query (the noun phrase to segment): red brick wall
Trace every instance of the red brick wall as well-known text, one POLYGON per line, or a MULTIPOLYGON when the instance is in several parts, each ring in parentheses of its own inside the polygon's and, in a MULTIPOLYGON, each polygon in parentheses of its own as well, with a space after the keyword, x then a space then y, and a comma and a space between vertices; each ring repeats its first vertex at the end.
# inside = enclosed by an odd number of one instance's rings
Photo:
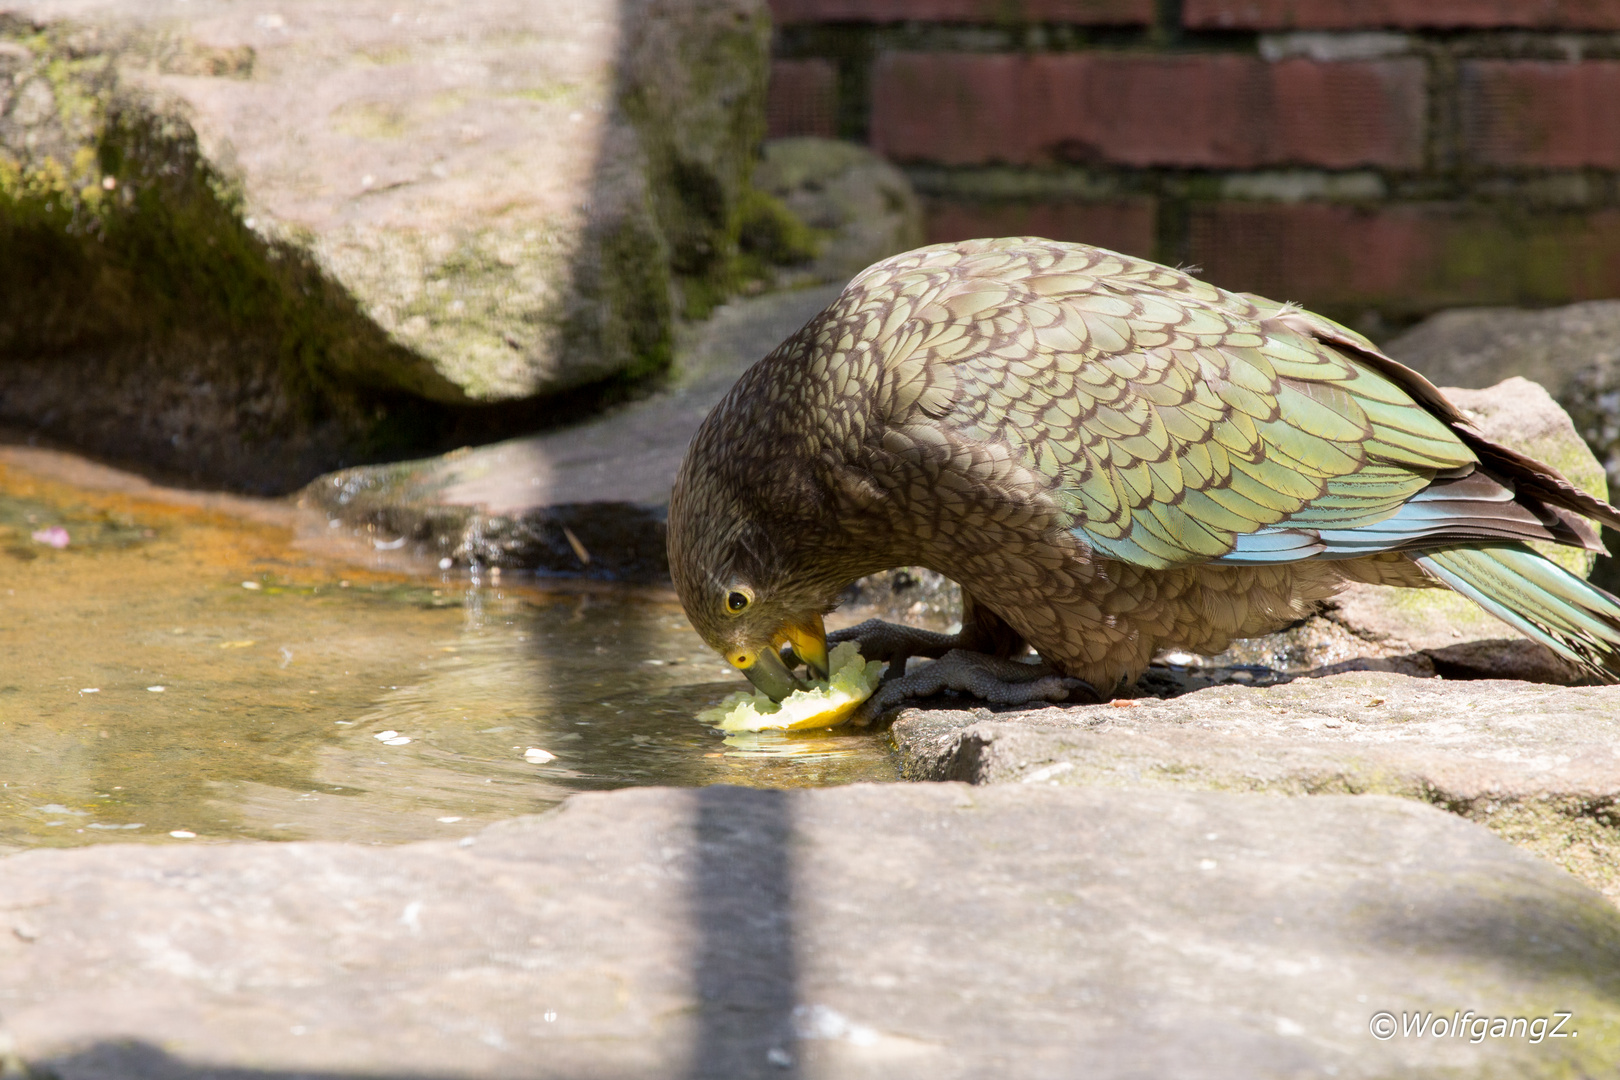
POLYGON ((1620 60, 1597 60, 1581 62, 1478 60, 1464 62, 1460 69, 1462 120, 1467 159, 1479 165, 1540 168, 1581 168, 1620 169, 1620 60))
POLYGON ((1271 206, 1252 203, 1218 202, 1193 210, 1188 231, 1189 256, 1211 279, 1229 288, 1288 298, 1323 298, 1340 307, 1385 305, 1393 296, 1425 297, 1424 308, 1485 304, 1547 304, 1587 297, 1620 295, 1620 210, 1556 214, 1482 214, 1458 204, 1407 202, 1361 207, 1318 203, 1271 206))
POLYGON ((1552 303, 1620 294, 1620 33, 1620 0, 1077 0, 771 0, 779 22, 771 131, 836 134, 868 143, 906 168, 925 198, 932 240, 1015 233, 1042 233, 1201 266, 1218 283, 1306 302, 1379 332, 1443 306, 1467 303, 1552 303))
POLYGON ((767 129, 772 136, 807 135, 831 138, 837 135, 837 70, 834 64, 824 58, 796 59, 776 59, 772 66, 767 96, 767 129))
POLYGON ((1425 105, 1423 63, 1410 59, 1325 64, 1295 58, 1275 63, 1237 54, 1140 55, 1081 52, 1043 55, 893 52, 878 57, 872 79, 871 143, 881 152, 900 162, 924 161, 950 165, 1080 163, 1241 169, 1298 163, 1336 169, 1366 164, 1409 169, 1422 166, 1425 105))

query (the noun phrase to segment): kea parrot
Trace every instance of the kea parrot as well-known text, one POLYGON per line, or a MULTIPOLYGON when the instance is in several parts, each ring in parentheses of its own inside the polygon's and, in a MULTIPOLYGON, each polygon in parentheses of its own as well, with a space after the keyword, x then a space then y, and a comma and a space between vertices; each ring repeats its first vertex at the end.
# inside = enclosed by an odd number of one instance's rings
POLYGON ((704 640, 776 701, 802 685, 796 662, 825 679, 829 644, 822 620, 855 578, 901 565, 930 567, 962 586, 962 629, 953 635, 871 621, 833 636, 858 639, 866 658, 891 660, 887 679, 865 713, 949 687, 1000 703, 1109 697, 1136 679, 1161 649, 1219 653, 1233 639, 1271 633, 1301 619, 1349 582, 1451 588, 1605 682, 1620 679, 1620 601, 1532 550, 1530 540, 1603 551, 1590 519, 1620 530, 1620 510, 1572 485, 1553 468, 1485 438, 1426 378, 1385 356, 1365 337, 1297 306, 1221 289, 1178 270, 1092 246, 1025 237, 932 245, 881 261, 855 277, 834 302, 741 377, 697 430, 675 482, 667 525, 672 576, 688 618, 704 640), (942 658, 906 675, 908 656, 942 658))

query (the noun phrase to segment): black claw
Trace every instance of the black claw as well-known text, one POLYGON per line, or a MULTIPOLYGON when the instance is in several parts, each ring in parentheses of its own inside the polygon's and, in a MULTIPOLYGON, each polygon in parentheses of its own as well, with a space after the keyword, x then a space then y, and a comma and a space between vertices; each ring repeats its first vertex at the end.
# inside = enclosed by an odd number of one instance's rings
POLYGON ((1104 699, 1094 686, 1085 680, 1071 677, 1064 680, 1069 687, 1068 701, 1079 704, 1102 704, 1104 699), (1091 699, 1087 702, 1076 696, 1082 691, 1091 699))

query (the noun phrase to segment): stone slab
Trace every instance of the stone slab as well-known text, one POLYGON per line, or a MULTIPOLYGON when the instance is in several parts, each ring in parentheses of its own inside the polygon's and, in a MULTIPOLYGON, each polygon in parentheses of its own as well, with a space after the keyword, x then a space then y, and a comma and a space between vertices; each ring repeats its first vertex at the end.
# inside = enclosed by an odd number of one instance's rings
POLYGON ((425 554, 470 562, 640 582, 668 582, 663 525, 669 494, 689 440, 704 417, 743 372, 830 303, 842 289, 841 282, 735 300, 683 335, 668 385, 656 393, 581 424, 547 433, 464 450, 437 458, 344 470, 317 479, 300 494, 301 502, 393 539, 404 537, 425 554))
POLYGON ((1266 1080, 1307 1076, 1532 1078, 1612 1075, 1620 1061, 1620 914, 1575 880, 1457 818, 1408 801, 1372 796, 1303 799, 1232 793, 923 784, 798 791, 644 789, 574 797, 557 813, 497 825, 466 840, 390 847, 293 843, 37 850, 0 861, 0 1058, 54 1080, 187 1080, 296 1077, 971 1077, 996 1076, 1266 1080), (1471 1036, 1473 1018, 1526 1018, 1516 1037, 1471 1036), (1435 1037, 1431 1023, 1471 1013, 1459 1037, 1435 1037), (1427 1018, 1425 1037, 1398 1034, 1402 1016, 1427 1018), (1381 1041, 1369 1025, 1387 1011, 1398 1033, 1381 1041), (1528 1021, 1547 1017, 1534 1043, 1528 1021))
POLYGON ((1265 687, 1217 686, 1167 700, 1140 698, 1099 705, 1005 712, 909 709, 900 714, 892 730, 906 779, 1103 787, 1281 792, 1291 794, 1384 793, 1430 803, 1488 826, 1499 834, 1563 865, 1620 902, 1620 687, 1552 687, 1505 680, 1420 678, 1384 671, 1356 671, 1265 687))

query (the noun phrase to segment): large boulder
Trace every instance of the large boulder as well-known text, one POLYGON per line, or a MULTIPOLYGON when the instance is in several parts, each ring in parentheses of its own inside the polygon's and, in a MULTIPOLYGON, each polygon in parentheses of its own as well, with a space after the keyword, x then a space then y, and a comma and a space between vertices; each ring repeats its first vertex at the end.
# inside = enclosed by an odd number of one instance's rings
POLYGON ((294 0, 264 9, 217 0, 9 0, 0 6, 0 418, 89 446, 244 483, 406 446, 447 427, 445 409, 528 401, 587 383, 652 372, 667 363, 677 314, 704 314, 731 286, 763 110, 769 24, 763 0, 499 0, 421 5, 294 0))

